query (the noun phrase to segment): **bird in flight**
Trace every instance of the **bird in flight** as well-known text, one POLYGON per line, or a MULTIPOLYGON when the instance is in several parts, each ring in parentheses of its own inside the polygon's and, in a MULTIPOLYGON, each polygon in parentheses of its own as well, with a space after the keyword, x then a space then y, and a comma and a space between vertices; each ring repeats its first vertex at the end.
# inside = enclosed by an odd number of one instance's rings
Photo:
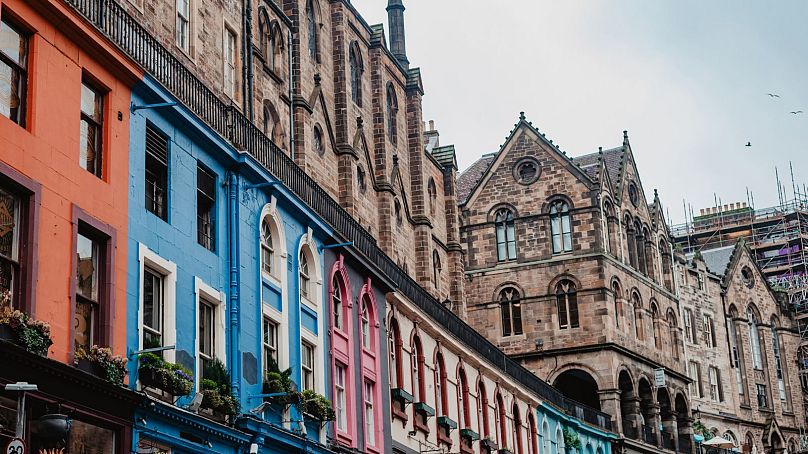
POLYGON ((768 96, 772 98, 779 98, 781 97, 777 94, 769 93, 767 93, 768 96))
POLYGON ((745 146, 747 147, 751 147, 751 143, 749 140, 745 146))
POLYGON ((796 111, 792 111, 789 113, 794 114, 802 114, 803 112, 802 110, 798 110, 796 111))

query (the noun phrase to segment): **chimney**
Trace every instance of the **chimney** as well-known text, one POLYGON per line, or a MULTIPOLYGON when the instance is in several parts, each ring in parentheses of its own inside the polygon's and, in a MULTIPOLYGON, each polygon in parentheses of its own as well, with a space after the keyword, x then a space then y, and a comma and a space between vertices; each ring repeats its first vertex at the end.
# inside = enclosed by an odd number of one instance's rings
POLYGON ((392 54, 402 66, 409 69, 409 62, 406 55, 404 16, 404 12, 405 8, 403 4, 403 0, 388 0, 388 5, 386 9, 388 13, 389 29, 389 36, 390 50, 392 54))

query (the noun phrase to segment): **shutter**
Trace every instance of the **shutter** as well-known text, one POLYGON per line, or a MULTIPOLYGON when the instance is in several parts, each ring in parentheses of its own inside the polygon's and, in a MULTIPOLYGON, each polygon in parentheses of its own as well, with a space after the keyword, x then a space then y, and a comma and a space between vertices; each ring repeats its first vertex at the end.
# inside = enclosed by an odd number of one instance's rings
POLYGON ((151 125, 147 125, 146 130, 146 152, 151 155, 165 165, 167 165, 168 155, 168 140, 155 129, 151 125))

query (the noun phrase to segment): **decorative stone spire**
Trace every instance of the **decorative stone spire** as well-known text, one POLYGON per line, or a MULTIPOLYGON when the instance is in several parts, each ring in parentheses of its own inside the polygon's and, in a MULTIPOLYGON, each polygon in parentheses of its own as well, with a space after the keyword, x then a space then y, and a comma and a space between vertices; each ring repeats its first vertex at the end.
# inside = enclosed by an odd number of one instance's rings
POLYGON ((409 69, 409 61, 406 55, 404 12, 405 8, 403 4, 403 0, 388 0, 388 5, 386 9, 388 13, 389 29, 389 36, 390 50, 392 54, 402 66, 409 69))

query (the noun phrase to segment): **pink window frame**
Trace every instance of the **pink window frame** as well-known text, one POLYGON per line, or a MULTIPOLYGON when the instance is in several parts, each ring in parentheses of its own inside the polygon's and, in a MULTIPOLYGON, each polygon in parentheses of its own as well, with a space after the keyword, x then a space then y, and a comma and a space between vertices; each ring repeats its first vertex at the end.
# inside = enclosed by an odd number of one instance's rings
MULTIPOLYGON (((365 348, 363 344, 361 348, 362 381, 363 405, 365 398, 365 381, 373 382, 373 398, 375 418, 376 422, 384 420, 381 410, 381 387, 379 383, 381 376, 381 370, 379 350, 380 344, 380 327, 377 301, 373 290, 371 278, 367 277, 365 283, 361 289, 357 298, 360 335, 361 339, 361 328, 362 306, 366 300, 369 304, 368 311, 370 345, 370 349, 365 348)), ((371 446, 367 444, 367 438, 365 438, 365 451, 375 453, 384 452, 383 426, 377 422, 374 426, 375 434, 375 445, 371 446)), ((384 336, 385 343, 388 337, 384 336)))
POLYGON ((333 432, 339 443, 350 448, 354 448, 356 441, 356 415, 355 400, 352 395, 356 388, 353 371, 355 362, 353 344, 353 326, 351 289, 346 268, 344 262, 344 256, 338 255, 329 275, 328 288, 328 310, 329 330, 331 334, 331 359, 332 381, 333 405, 336 413, 336 382, 337 362, 346 367, 345 390, 345 407, 347 424, 346 431, 339 430, 336 419, 333 423, 333 432), (343 317, 342 330, 336 329, 334 325, 332 305, 332 298, 335 290, 334 285, 335 279, 341 287, 343 310, 343 317))

